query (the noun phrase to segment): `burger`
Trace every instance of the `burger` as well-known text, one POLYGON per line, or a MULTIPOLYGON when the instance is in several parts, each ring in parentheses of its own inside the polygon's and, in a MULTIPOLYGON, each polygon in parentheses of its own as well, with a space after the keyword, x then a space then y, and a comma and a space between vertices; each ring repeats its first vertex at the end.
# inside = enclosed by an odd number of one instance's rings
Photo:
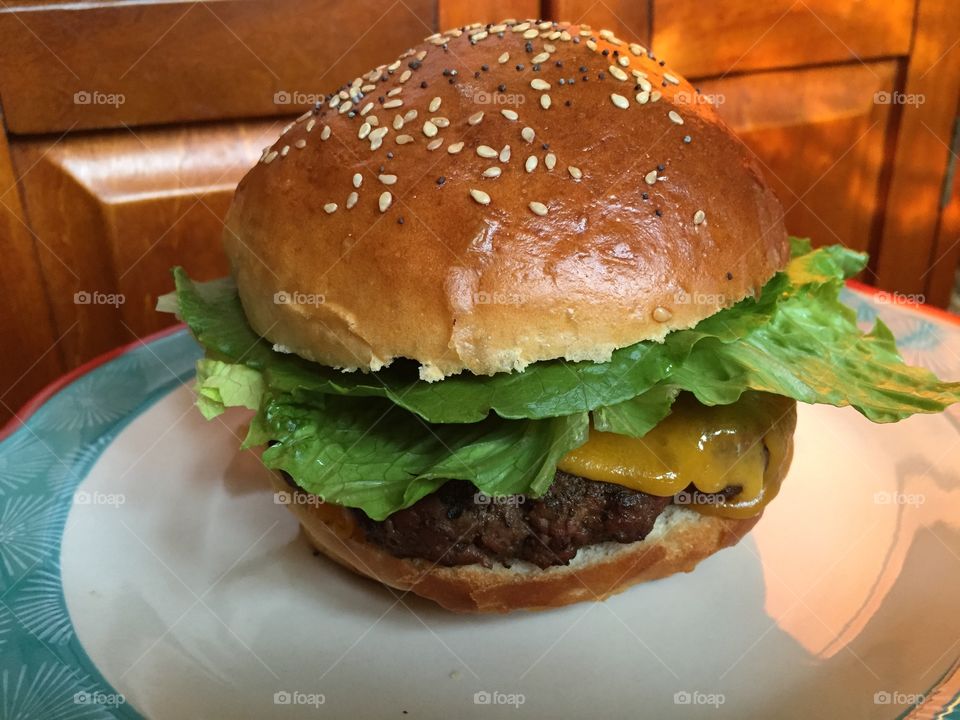
POLYGON ((238 186, 223 235, 232 277, 203 284, 174 269, 176 291, 159 305, 178 314, 206 351, 197 371, 197 405, 208 419, 235 405, 254 411, 244 447, 260 447, 277 492, 316 549, 355 572, 455 611, 513 611, 603 599, 634 584, 693 569, 701 560, 744 537, 776 496, 791 462, 797 402, 852 406, 873 422, 891 422, 918 412, 937 412, 960 398, 960 386, 904 364, 881 321, 867 334, 837 297, 844 281, 865 268, 866 256, 840 246, 818 248, 787 235, 781 206, 748 152, 695 88, 646 47, 584 25, 514 20, 435 33, 394 60, 346 83, 286 127, 238 186))

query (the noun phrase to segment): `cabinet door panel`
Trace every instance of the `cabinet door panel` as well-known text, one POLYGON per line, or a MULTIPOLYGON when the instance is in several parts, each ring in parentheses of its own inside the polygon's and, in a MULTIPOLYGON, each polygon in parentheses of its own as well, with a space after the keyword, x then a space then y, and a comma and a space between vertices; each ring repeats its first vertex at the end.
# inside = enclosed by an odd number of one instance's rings
POLYGON ((858 2, 838 2, 834 0, 715 0, 706 4, 698 0, 654 0, 652 45, 655 51, 681 72, 690 76, 718 75, 762 69, 903 55, 909 53, 914 0, 862 0, 858 2))
POLYGON ((237 182, 279 132, 280 121, 139 131, 121 131, 75 136, 53 143, 47 140, 16 141, 12 148, 34 229, 41 241, 38 251, 49 288, 49 300, 58 330, 77 325, 61 342, 68 367, 104 351, 168 324, 173 318, 154 312, 156 296, 171 289, 170 267, 181 263, 197 276, 210 278, 227 272, 220 244, 223 217, 237 182))
POLYGON ((7 2, 0 4, 0 87, 11 133, 61 132, 65 130, 288 114, 293 110, 371 68, 371 63, 386 62, 433 31, 435 4, 432 0, 321 2, 315 0, 187 2, 172 0, 146 2, 37 5, 23 7, 7 2))
POLYGON ((495 23, 507 18, 523 19, 527 18, 536 19, 541 18, 540 0, 473 0, 467 3, 460 0, 440 0, 438 9, 439 29, 444 30, 477 22, 486 23, 495 23))
POLYGON ((796 235, 812 237, 817 244, 840 243, 861 250, 871 250, 874 228, 881 211, 881 179, 886 157, 886 139, 892 105, 879 102, 893 89, 897 70, 896 61, 801 70, 760 73, 704 82, 703 91, 706 96, 717 96, 719 112, 753 151, 785 207, 788 231, 796 235))

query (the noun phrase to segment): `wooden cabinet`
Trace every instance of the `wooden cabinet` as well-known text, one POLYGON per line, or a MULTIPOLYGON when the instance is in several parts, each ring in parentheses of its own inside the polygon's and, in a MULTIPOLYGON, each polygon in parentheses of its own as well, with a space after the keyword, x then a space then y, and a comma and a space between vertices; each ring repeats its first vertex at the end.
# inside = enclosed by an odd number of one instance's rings
POLYGON ((759 160, 784 203, 790 230, 821 243, 840 242, 872 253, 866 281, 946 305, 960 251, 960 202, 950 169, 959 147, 956 123, 960 85, 960 4, 952 0, 717 0, 709 4, 694 0, 407 0, 398 4, 366 0, 250 0, 45 3, 10 0, 0 7, 0 95, 4 133, 0 133, 0 233, 5 251, 0 276, 7 298, 0 313, 0 421, 49 380, 92 357, 171 322, 152 311, 157 294, 170 288, 169 267, 180 263, 202 278, 226 272, 219 239, 223 215, 238 180, 283 123, 322 94, 443 27, 534 15, 583 22, 641 41, 699 84, 759 160))

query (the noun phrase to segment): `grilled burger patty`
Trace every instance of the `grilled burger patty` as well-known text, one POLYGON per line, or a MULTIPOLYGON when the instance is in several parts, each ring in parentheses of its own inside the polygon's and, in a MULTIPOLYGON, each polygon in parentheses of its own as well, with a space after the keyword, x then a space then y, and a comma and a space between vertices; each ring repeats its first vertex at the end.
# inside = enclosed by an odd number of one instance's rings
MULTIPOLYGON (((410 507, 394 513, 382 521, 375 521, 359 510, 352 511, 370 541, 379 545, 395 556, 422 558, 446 566, 481 564, 489 568, 495 561, 508 566, 514 560, 526 560, 542 568, 568 564, 580 547, 608 541, 627 543, 641 540, 651 531, 657 518, 674 499, 632 490, 620 485, 593 481, 557 470, 553 484, 545 495, 537 499, 509 496, 491 499, 480 494, 470 482, 457 480, 448 482, 410 507)), ((731 497, 740 492, 740 487, 726 488, 723 494, 731 497)))

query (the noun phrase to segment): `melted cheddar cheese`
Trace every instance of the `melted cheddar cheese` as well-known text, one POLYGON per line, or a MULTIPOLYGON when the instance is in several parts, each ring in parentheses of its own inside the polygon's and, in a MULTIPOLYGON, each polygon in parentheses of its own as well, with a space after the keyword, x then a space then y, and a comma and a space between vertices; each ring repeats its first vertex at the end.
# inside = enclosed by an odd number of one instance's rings
POLYGON ((758 514, 779 490, 783 464, 788 461, 795 414, 794 400, 764 393, 745 393, 737 403, 724 406, 703 406, 687 393, 679 397, 670 415, 640 439, 591 429, 588 441, 562 458, 558 465, 560 470, 592 480, 617 484, 656 496, 677 496, 676 502, 706 514, 743 518, 758 514), (719 495, 726 488, 740 488, 739 492, 719 495), (683 492, 691 485, 698 492, 683 492))

